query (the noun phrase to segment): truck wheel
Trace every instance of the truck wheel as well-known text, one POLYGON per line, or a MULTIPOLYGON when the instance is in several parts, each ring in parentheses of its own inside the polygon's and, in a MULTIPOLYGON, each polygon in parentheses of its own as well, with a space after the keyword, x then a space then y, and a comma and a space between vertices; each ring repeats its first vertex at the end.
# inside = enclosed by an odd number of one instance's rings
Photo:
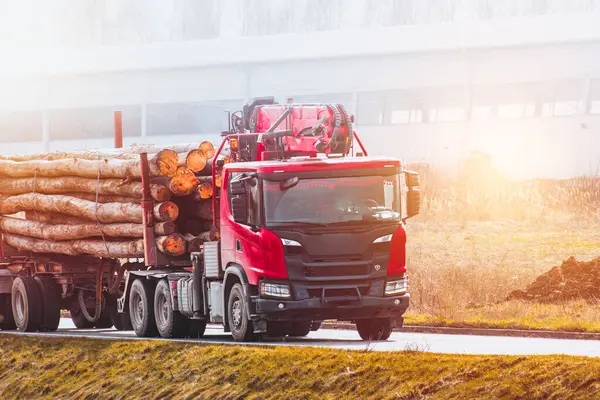
POLYGON ((153 301, 154 297, 154 287, 153 282, 143 279, 138 278, 133 282, 130 293, 129 300, 129 313, 133 329, 138 337, 155 337, 158 333, 154 313, 153 301))
POLYGON ((113 327, 113 323, 110 316, 110 315, 105 302, 105 305, 101 312, 100 318, 95 322, 94 327, 98 329, 109 329, 113 327))
POLYGON ((37 285, 33 278, 19 276, 13 281, 12 292, 12 309, 16 326, 19 330, 29 332, 37 331, 40 327, 42 321, 41 294, 37 285))
POLYGON ((203 337, 206 329, 207 322, 204 320, 189 320, 189 336, 190 338, 199 339, 203 337))
POLYGON ((233 337, 235 341, 251 341, 256 339, 253 330, 253 326, 247 314, 247 302, 241 284, 235 283, 232 288, 229 295, 227 313, 229 326, 233 337))
POLYGON ((157 284, 154 296, 154 314, 159 335, 164 338, 178 338, 186 336, 189 332, 190 328, 187 318, 183 315, 173 309, 171 294, 169 284, 167 280, 162 280, 157 284))
POLYGON ((267 327, 266 336, 270 338, 278 338, 285 337, 287 333, 288 324, 284 322, 274 321, 268 321, 267 323, 267 327))
POLYGON ((311 329, 311 321, 299 321, 301 322, 296 322, 292 323, 290 328, 288 332, 288 336, 293 337, 303 337, 308 335, 311 329))
MULTIPOLYGON (((77 329, 92 329, 95 324, 87 320, 83 314, 79 306, 75 306, 69 309, 70 315, 73 323, 77 329)), ((96 311, 88 309, 88 313, 92 314, 96 311)))
POLYGON ((55 280, 48 276, 37 276, 33 278, 38 286, 42 300, 42 312, 40 330, 42 332, 53 332, 57 330, 60 322, 61 296, 59 287, 55 280))
POLYGON ((390 337, 392 330, 391 324, 389 319, 384 318, 380 319, 375 319, 357 320, 356 323, 357 330, 361 338, 366 341, 386 340, 390 337))
POLYGON ((14 319, 11 302, 11 295, 6 294, 0 296, 0 320, 1 318, 0 326, 0 330, 12 330, 16 329, 16 325, 14 319))
POLYGON ((109 315, 112 324, 116 329, 120 331, 124 331, 133 330, 128 312, 118 313, 117 304, 117 297, 113 295, 107 294, 106 297, 106 309, 109 315))

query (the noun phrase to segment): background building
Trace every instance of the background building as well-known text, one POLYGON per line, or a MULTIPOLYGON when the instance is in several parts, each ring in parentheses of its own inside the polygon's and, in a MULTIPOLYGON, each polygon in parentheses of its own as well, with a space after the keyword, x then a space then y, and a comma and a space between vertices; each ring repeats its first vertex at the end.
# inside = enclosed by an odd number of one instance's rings
POLYGON ((123 110, 125 143, 176 143, 207 138, 216 140, 220 131, 227 127, 226 109, 236 110, 251 97, 271 95, 282 101, 291 96, 296 101, 341 102, 356 115, 357 127, 372 154, 394 156, 451 168, 474 149, 489 152, 495 165, 513 175, 557 177, 596 173, 600 165, 600 0, 145 0, 14 1, 0 0, 0 136, 2 154, 112 146, 112 110, 123 110))

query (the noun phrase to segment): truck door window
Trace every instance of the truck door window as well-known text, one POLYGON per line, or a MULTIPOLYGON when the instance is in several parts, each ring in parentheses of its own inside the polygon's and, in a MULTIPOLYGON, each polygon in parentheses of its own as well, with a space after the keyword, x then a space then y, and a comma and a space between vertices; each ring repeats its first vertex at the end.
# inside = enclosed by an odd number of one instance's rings
MULTIPOLYGON (((261 192, 258 181, 255 177, 252 185, 252 180, 248 180, 246 185, 245 185, 247 193, 246 197, 247 201, 248 217, 248 221, 246 221, 245 225, 259 226, 261 221, 260 210, 260 194, 261 192)), ((245 173, 241 172, 231 172, 229 179, 229 188, 231 188, 231 182, 245 173)), ((229 208, 231 213, 231 201, 234 196, 229 193, 228 200, 229 208)))

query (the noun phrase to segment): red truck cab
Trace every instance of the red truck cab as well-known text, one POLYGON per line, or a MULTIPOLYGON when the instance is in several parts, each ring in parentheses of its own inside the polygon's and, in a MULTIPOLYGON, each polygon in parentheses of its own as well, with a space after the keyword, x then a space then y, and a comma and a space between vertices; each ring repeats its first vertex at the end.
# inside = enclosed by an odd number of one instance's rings
MULTIPOLYGON (((245 319, 253 321, 256 330, 274 334, 306 335, 310 329, 317 329, 322 321, 332 319, 356 322, 362 337, 386 339, 394 327, 402 325, 402 317, 409 305, 406 270, 406 237, 402 211, 404 174, 400 161, 391 158, 345 157, 297 157, 283 160, 235 163, 224 165, 219 222, 221 249, 221 264, 226 273, 234 271, 247 291, 247 304, 241 313, 230 307, 225 307, 226 326, 236 338, 242 338, 248 333, 243 331, 245 319)), ((225 276, 224 294, 230 293, 231 285, 225 276)))

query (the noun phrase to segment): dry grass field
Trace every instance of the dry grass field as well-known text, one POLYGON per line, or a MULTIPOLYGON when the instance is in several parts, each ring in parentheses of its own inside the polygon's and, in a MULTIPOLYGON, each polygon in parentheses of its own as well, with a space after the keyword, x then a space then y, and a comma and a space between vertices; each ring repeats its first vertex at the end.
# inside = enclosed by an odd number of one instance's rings
POLYGON ((447 175, 416 166, 421 173, 423 199, 421 216, 408 221, 408 263, 412 301, 406 324, 430 324, 454 326, 476 326, 600 331, 600 304, 578 301, 561 304, 539 304, 505 300, 512 290, 525 288, 541 274, 572 256, 580 260, 589 260, 600 256, 600 179, 588 178, 520 182, 507 180, 491 168, 484 157, 474 158, 457 173, 447 175))
POLYGON ((501 398, 538 399, 556 398, 585 399, 597 398, 600 388, 597 370, 600 366, 600 360, 561 356, 534 357, 445 355, 412 351, 389 353, 362 351, 342 351, 334 349, 227 346, 209 346, 151 341, 104 341, 94 340, 16 337, 3 334, 0 338, 0 397, 8 399, 293 399, 473 399, 497 399, 501 398))

